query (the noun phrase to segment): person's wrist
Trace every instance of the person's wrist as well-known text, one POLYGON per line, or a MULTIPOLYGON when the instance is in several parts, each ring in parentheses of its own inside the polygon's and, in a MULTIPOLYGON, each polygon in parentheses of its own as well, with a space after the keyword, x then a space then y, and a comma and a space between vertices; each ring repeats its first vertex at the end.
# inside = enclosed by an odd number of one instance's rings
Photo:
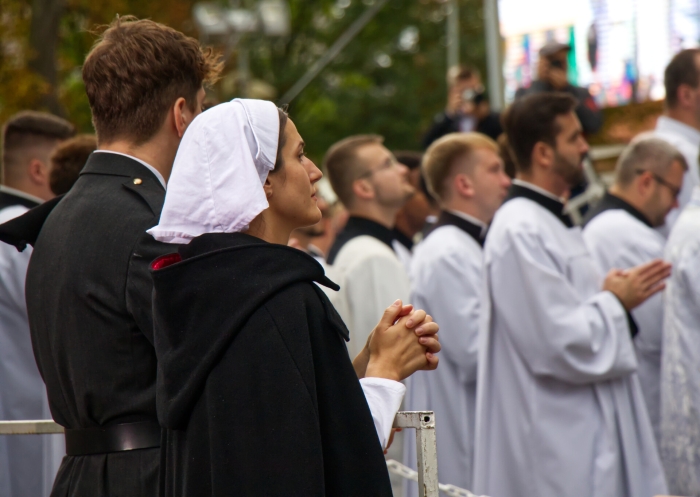
POLYGON ((378 378, 382 378, 391 380, 396 381, 401 381, 401 376, 398 370, 394 368, 388 366, 374 361, 370 361, 367 366, 366 371, 365 378, 373 377, 378 378))
POLYGON ((353 366, 355 370, 357 375, 360 379, 366 376, 366 372, 370 357, 369 349, 367 345, 366 345, 355 358, 353 361, 353 366))

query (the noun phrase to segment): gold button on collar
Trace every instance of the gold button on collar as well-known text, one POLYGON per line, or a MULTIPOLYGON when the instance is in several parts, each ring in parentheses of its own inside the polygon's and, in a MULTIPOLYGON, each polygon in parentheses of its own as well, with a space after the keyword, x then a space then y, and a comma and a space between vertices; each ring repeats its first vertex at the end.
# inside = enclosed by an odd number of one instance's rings
POLYGON ((142 179, 140 178, 136 178, 133 180, 133 184, 138 185, 142 184, 142 179))

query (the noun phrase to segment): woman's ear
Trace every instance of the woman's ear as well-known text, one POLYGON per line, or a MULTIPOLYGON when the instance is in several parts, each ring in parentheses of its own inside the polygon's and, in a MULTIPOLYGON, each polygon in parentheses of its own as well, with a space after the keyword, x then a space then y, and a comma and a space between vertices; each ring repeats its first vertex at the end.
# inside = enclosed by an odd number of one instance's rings
POLYGON ((267 199, 271 198, 273 194, 273 187, 269 177, 265 180, 263 187, 267 199))

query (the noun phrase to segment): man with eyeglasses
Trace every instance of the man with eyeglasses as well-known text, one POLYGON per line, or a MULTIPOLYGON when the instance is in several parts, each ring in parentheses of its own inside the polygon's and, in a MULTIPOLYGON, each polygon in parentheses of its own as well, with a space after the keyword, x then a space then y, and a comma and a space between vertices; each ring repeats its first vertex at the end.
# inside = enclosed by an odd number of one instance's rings
POLYGON ((473 493, 504 497, 531 495, 541 497, 647 497, 667 494, 667 487, 638 377, 634 340, 637 330, 629 313, 661 289, 672 268, 659 259, 630 269, 601 273, 580 232, 564 212, 566 195, 582 172, 582 161, 588 149, 576 111, 577 100, 563 93, 538 93, 516 100, 505 113, 504 125, 517 172, 506 201, 494 215, 484 247, 482 308, 480 317, 473 485, 473 493))
MULTIPOLYGON (((587 217, 583 234, 589 250, 604 273, 616 268, 624 270, 664 256, 665 238, 655 228, 663 226, 668 213, 678 205, 678 198, 688 166, 684 157, 676 148, 664 140, 648 135, 643 135, 634 140, 624 151, 617 162, 614 184, 587 217)), ((663 296, 659 292, 631 312, 639 330, 634 342, 638 365, 637 371, 657 443, 660 435, 660 385, 663 319, 663 296)))
POLYGON ((350 216, 345 227, 338 235, 328 254, 327 262, 332 266, 331 271, 342 289, 332 297, 335 305, 350 330, 349 352, 352 358, 361 351, 375 322, 381 317, 383 310, 397 299, 407 302, 410 294, 408 275, 394 249, 395 237, 393 230, 397 213, 415 192, 408 179, 408 168, 397 162, 394 156, 383 144, 383 139, 376 135, 359 135, 349 137, 333 145, 324 158, 324 168, 335 192, 348 211, 350 216))
MULTIPOLYGON (((350 216, 345 227, 338 235, 329 252, 327 275, 341 287, 340 292, 329 292, 329 297, 348 327, 350 339, 347 345, 351 358, 362 351, 371 331, 385 309, 398 299, 407 304, 411 293, 408 274, 396 251, 400 249, 394 229, 398 212, 415 193, 414 187, 410 184, 408 171, 383 144, 383 137, 376 135, 357 135, 340 140, 329 149, 324 159, 324 169, 337 196, 347 209, 350 216)), ((399 436, 388 450, 388 458, 401 459, 403 439, 399 436)), ((402 482, 399 477, 392 477, 393 495, 400 495, 402 482)))

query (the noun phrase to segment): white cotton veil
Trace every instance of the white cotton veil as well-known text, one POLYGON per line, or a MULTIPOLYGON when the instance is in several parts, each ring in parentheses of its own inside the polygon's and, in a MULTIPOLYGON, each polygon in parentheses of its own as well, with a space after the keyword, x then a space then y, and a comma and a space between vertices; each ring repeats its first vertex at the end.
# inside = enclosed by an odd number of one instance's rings
POLYGON ((147 231, 158 241, 179 244, 187 244, 194 238, 205 233, 230 233, 246 230, 250 222, 269 206, 263 187, 269 173, 274 167, 277 154, 280 126, 278 109, 272 102, 260 100, 236 99, 211 108, 197 116, 185 132, 177 153, 169 181, 159 224, 147 231))

